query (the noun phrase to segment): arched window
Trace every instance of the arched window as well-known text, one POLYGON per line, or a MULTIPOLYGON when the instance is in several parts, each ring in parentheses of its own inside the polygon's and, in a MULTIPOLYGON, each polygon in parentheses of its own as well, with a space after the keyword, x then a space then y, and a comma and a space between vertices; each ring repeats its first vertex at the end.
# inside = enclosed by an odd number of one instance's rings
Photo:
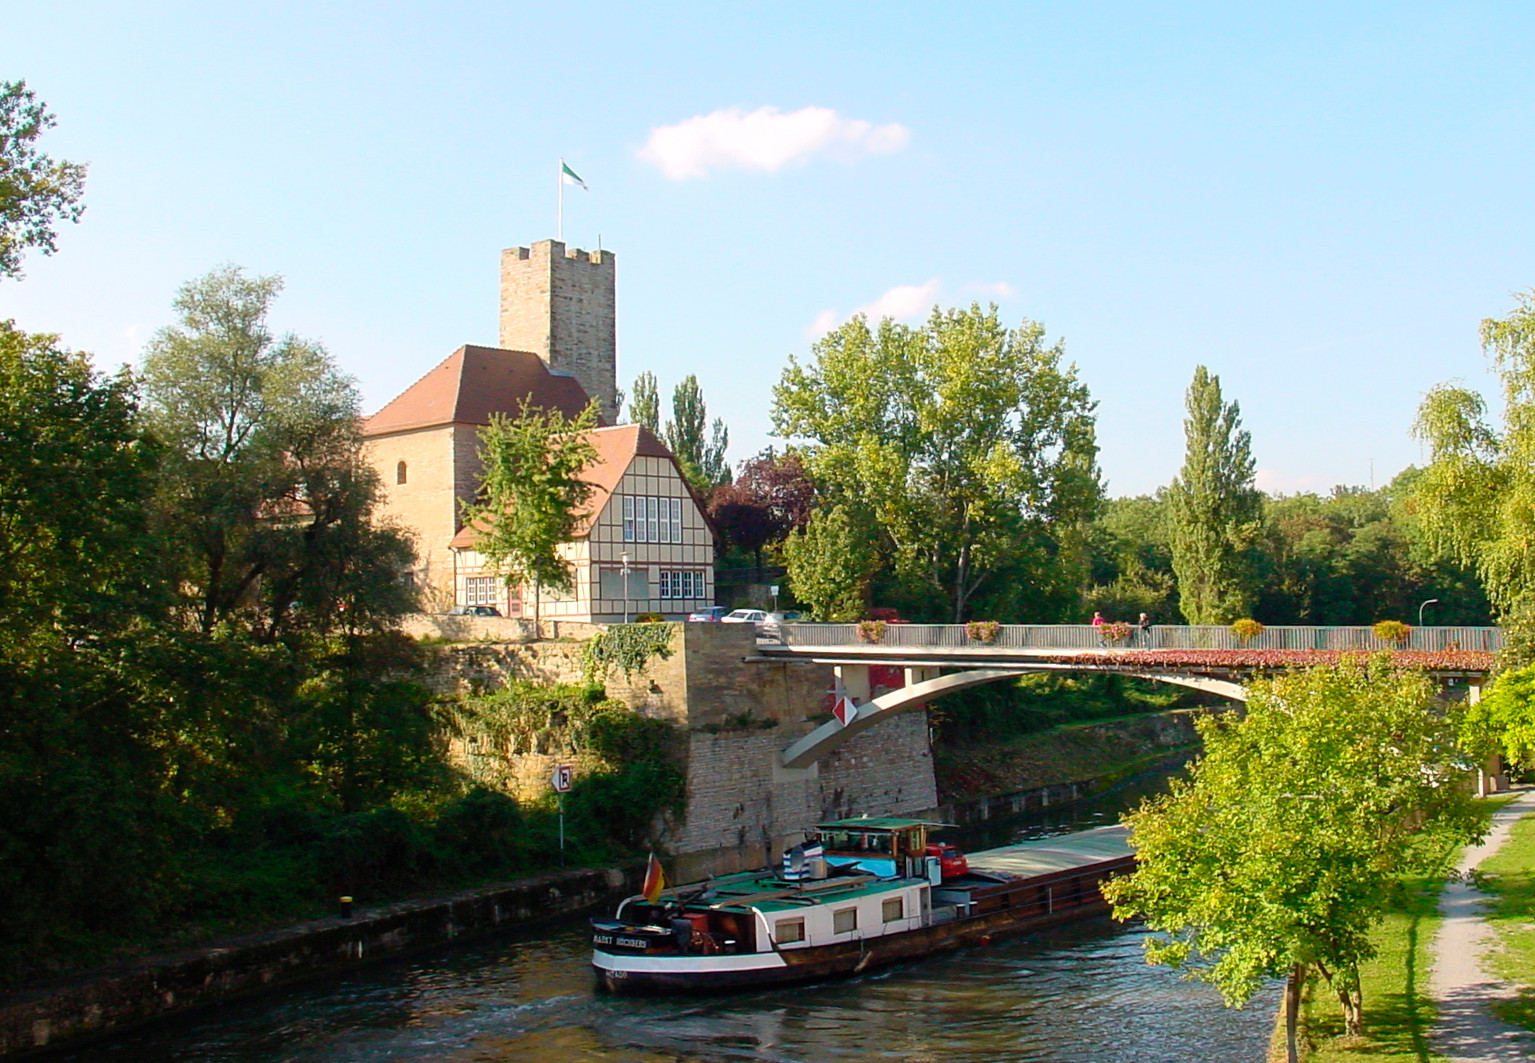
POLYGON ((407 464, 404 460, 397 462, 396 475, 396 484, 407 484, 407 464))

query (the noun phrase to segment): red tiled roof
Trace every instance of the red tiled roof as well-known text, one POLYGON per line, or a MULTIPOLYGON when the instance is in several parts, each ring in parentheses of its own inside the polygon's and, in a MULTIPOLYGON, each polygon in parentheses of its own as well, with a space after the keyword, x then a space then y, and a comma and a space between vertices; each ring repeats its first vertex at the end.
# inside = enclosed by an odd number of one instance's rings
POLYGON ((485 425, 494 412, 514 417, 525 397, 535 407, 558 410, 572 418, 587 406, 589 398, 575 378, 552 373, 535 353, 464 345, 364 423, 363 435, 373 437, 405 430, 453 424, 485 425))

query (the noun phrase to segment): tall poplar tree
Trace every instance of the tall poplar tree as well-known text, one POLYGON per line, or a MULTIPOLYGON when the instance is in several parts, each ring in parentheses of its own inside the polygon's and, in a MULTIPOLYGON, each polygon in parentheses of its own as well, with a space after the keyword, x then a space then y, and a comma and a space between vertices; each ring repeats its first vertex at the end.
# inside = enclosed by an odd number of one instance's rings
POLYGON ((674 389, 672 402, 673 416, 664 429, 665 441, 678 460, 687 479, 698 491, 705 492, 715 486, 730 482, 731 474, 724 455, 728 444, 728 431, 721 419, 717 418, 709 426, 706 405, 697 377, 689 373, 674 389))
POLYGON ((637 376, 632 387, 627 410, 628 421, 645 427, 655 434, 660 435, 660 420, 658 388, 656 379, 653 373, 646 371, 637 376))
POLYGON ((1178 585, 1181 612, 1189 624, 1223 624, 1247 615, 1256 594, 1249 550, 1259 530, 1262 514, 1262 495, 1254 486, 1254 468, 1249 433, 1241 428, 1239 404, 1223 400, 1219 377, 1198 365, 1186 395, 1186 457, 1180 474, 1167 489, 1173 565, 1178 585))

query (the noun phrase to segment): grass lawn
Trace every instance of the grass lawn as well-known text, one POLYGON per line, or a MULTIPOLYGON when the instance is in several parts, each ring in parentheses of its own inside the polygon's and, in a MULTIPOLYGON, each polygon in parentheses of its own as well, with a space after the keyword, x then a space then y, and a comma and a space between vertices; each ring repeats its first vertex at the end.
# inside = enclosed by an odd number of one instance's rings
POLYGON ((1501 978, 1521 986, 1519 998, 1496 1005, 1494 1009, 1505 1021, 1535 1031, 1535 816, 1529 816, 1515 824, 1511 836, 1501 849, 1480 867, 1480 886, 1495 897, 1487 915, 1498 935, 1501 950, 1493 957, 1492 969, 1501 978))
MULTIPOLYGON (((1436 1010, 1427 993, 1432 941, 1438 924, 1437 899, 1443 875, 1404 879, 1390 913, 1373 935, 1379 954, 1360 968, 1366 1034, 1361 1038, 1345 1037, 1338 1000, 1325 983, 1314 985, 1304 1003, 1302 1041, 1311 1047, 1303 1056, 1310 1063, 1386 1063, 1442 1059, 1430 1051, 1427 1041, 1436 1010)), ((1283 1059, 1283 1015, 1281 1010, 1277 1031, 1278 1058, 1283 1059)))
MULTIPOLYGON (((1437 899, 1443 880, 1460 859, 1459 850, 1445 859, 1442 872, 1403 880, 1391 911, 1373 935, 1379 955, 1361 968, 1365 1029, 1362 1039, 1343 1036, 1341 1013, 1336 998, 1324 983, 1313 986, 1303 1006, 1302 1023, 1303 1056, 1310 1063, 1427 1063, 1445 1058, 1431 1051, 1427 1040, 1437 1011, 1428 993, 1433 940, 1438 927, 1437 899)), ((1500 918, 1523 951, 1510 947, 1507 962, 1520 967, 1504 975, 1527 986, 1535 986, 1535 816, 1517 824, 1513 838, 1481 870, 1498 875, 1508 913, 1500 918)), ((1521 1010, 1523 1018, 1505 1013, 1506 1020, 1528 1025, 1535 1021, 1535 992, 1531 990, 1512 1008, 1521 1010)), ((1283 1059, 1283 1013, 1279 1017, 1271 1059, 1283 1059)), ((1487 813, 1509 799, 1505 797, 1484 803, 1487 813)))

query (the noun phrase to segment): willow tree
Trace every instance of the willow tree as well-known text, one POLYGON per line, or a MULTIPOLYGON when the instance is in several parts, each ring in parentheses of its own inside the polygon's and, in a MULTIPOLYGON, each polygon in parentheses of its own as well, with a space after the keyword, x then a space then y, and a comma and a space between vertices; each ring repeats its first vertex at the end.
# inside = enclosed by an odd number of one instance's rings
MULTIPOLYGON (((1481 341, 1502 384, 1504 409, 1502 429, 1489 425, 1483 396, 1462 386, 1443 384, 1430 390, 1420 407, 1413 434, 1429 444, 1431 460, 1415 484, 1413 498, 1422 527, 1437 550, 1476 571, 1499 618, 1525 631, 1524 644, 1535 619, 1535 291, 1516 295, 1518 305, 1507 317, 1482 321, 1481 341)), ((1527 644, 1520 655, 1527 661, 1534 656, 1527 644)))
POLYGON ((1229 1006, 1241 1006, 1270 978, 1287 978, 1286 1011, 1290 1061, 1296 1060, 1296 1013, 1305 985, 1320 978, 1338 994, 1349 1033, 1361 1033, 1364 1010, 1357 965, 1375 954, 1369 931, 1385 915, 1400 873, 1437 868, 1449 851, 1482 829, 1465 786, 1453 712, 1431 711, 1434 687, 1423 673, 1395 671, 1383 655, 1365 664, 1348 662, 1252 684, 1245 717, 1231 713, 1198 721, 1205 751, 1188 775, 1126 817, 1137 858, 1137 871, 1104 886, 1118 918, 1137 916, 1161 935, 1146 940, 1147 961, 1174 966, 1216 986, 1229 1006))
POLYGON ((801 451, 825 507, 843 506, 854 523, 874 529, 882 572, 915 589, 956 623, 968 619, 974 602, 984 599, 1001 618, 1061 610, 1085 582, 1085 532, 1101 494, 1096 463, 1094 403, 1058 344, 1046 345, 1043 326, 1026 319, 1017 329, 1003 326, 995 308, 935 310, 924 327, 913 328, 885 319, 874 329, 859 315, 819 341, 804 366, 792 358, 773 394, 776 434, 808 441, 801 451))
POLYGON ((1248 551, 1260 528, 1263 498, 1253 485, 1255 471, 1249 432, 1242 430, 1239 405, 1223 399, 1219 378, 1198 365, 1186 394, 1186 453, 1182 470, 1167 491, 1173 566, 1177 581, 1181 612, 1190 624, 1223 624, 1247 615, 1256 594, 1248 551))

